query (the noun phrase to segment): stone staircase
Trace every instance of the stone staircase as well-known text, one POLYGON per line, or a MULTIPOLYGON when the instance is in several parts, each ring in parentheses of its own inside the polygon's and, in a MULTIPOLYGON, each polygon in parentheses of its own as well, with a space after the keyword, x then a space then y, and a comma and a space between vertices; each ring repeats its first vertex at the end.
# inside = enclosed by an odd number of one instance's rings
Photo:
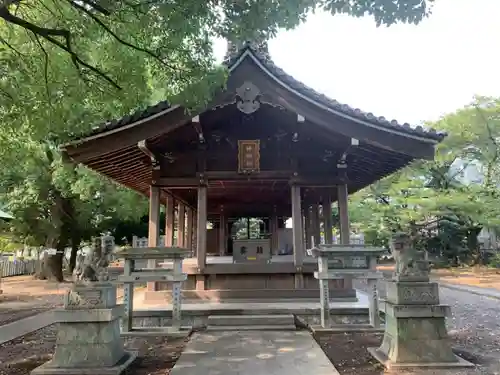
POLYGON ((279 315, 212 315, 208 317, 207 331, 245 331, 266 330, 283 331, 296 330, 295 319, 292 314, 283 314, 279 315))

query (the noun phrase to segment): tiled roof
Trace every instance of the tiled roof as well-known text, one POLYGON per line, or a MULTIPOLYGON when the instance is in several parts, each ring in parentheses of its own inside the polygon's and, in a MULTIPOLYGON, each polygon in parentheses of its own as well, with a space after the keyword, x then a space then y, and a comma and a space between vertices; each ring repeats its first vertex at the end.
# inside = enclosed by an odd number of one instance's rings
POLYGON ((402 124, 395 120, 388 120, 384 117, 380 117, 376 116, 372 113, 363 111, 358 108, 354 108, 346 104, 343 104, 320 93, 302 83, 286 73, 280 68, 274 64, 267 51, 261 52, 262 48, 255 48, 251 42, 247 42, 239 49, 237 53, 228 54, 224 63, 229 67, 235 64, 246 51, 250 50, 257 59, 274 75, 281 81, 301 94, 334 110, 370 123, 414 135, 421 136, 440 141, 447 135, 443 132, 439 132, 432 128, 426 129, 421 126, 412 127, 407 123, 402 124))
MULTIPOLYGON (((260 45, 246 41, 239 49, 234 46, 228 50, 224 64, 229 68, 235 64, 244 53, 248 50, 274 75, 281 81, 301 94, 331 109, 349 116, 377 125, 409 134, 414 135, 421 136, 438 141, 440 141, 447 135, 432 129, 427 130, 420 126, 413 128, 407 123, 401 124, 394 120, 388 120, 383 117, 378 117, 369 112, 365 112, 359 109, 348 106, 319 93, 286 73, 282 69, 275 65, 269 55, 267 48, 267 43, 260 45)), ((155 105, 116 120, 109 121, 94 128, 90 133, 83 135, 80 139, 124 126, 159 113, 167 109, 172 105, 166 101, 162 101, 155 105)))
POLYGON ((149 117, 161 112, 172 107, 168 101, 162 101, 152 106, 150 106, 144 109, 139 110, 130 115, 125 116, 121 118, 103 123, 93 128, 90 132, 85 134, 80 137, 76 138, 75 140, 88 137, 108 131, 119 128, 124 126, 149 117))

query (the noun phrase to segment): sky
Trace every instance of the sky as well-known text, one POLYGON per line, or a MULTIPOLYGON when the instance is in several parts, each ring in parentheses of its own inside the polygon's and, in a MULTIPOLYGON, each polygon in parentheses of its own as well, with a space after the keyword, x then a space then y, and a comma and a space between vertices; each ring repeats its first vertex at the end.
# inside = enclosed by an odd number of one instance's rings
MULTIPOLYGON (((325 13, 310 15, 305 23, 294 30, 281 32, 269 44, 270 54, 276 64, 296 79, 338 101, 374 114, 414 125, 427 121, 433 121, 471 102, 474 95, 500 96, 500 0, 436 0, 431 17, 416 25, 399 25, 377 28, 374 21, 369 17, 358 19, 347 16, 332 16, 325 13)), ((215 53, 220 59, 225 54, 226 41, 216 41, 215 53)))

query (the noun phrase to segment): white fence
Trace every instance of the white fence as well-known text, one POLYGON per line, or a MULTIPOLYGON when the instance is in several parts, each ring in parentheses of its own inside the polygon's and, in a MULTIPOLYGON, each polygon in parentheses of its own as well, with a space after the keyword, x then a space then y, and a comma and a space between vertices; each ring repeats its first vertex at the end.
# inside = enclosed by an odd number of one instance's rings
POLYGON ((36 260, 12 260, 14 261, 6 260, 0 260, 0 277, 16 276, 23 275, 30 275, 35 273, 36 269, 36 260))

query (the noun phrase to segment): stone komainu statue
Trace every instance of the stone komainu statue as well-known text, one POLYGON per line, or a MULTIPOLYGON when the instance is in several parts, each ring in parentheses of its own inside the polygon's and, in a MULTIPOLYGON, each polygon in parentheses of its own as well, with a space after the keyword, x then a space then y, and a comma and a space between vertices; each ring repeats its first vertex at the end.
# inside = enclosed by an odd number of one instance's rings
POLYGON ((428 277, 429 269, 429 262, 423 259, 423 253, 415 248, 413 237, 405 233, 396 233, 392 238, 390 243, 391 251, 396 263, 395 276, 399 278, 424 278, 428 277))
POLYGON ((415 249, 413 245, 411 237, 405 233, 397 233, 392 237, 390 245, 391 251, 396 263, 396 275, 401 276, 408 276, 411 274, 416 261, 418 258, 418 253, 415 249))
POLYGON ((107 281, 109 278, 107 268, 109 265, 109 259, 112 249, 112 247, 102 246, 101 238, 95 238, 91 251, 85 257, 82 253, 78 255, 75 269, 73 273, 74 281, 77 282, 88 282, 107 281))

